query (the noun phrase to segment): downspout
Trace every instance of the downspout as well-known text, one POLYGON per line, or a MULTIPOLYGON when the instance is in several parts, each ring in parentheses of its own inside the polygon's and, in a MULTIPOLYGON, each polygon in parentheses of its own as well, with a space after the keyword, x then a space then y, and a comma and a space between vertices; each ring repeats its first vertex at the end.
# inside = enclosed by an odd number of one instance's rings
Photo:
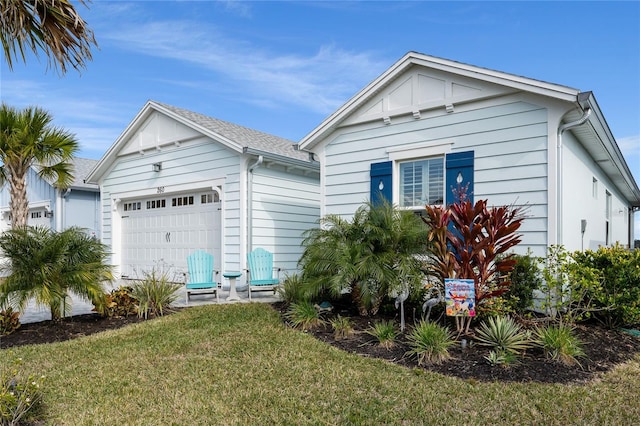
POLYGON ((56 232, 62 231, 62 216, 63 208, 64 196, 61 189, 56 188, 55 193, 56 199, 54 217, 54 224, 55 222, 54 228, 56 232))
POLYGON ((590 107, 584 109, 583 114, 580 118, 572 122, 566 123, 558 127, 557 142, 557 158, 556 162, 557 182, 557 209, 556 216, 557 238, 556 244, 559 245, 563 243, 562 234, 563 202, 563 149, 562 136, 565 131, 579 126, 585 123, 590 116, 592 111, 590 107))
POLYGON ((257 168, 263 163, 264 159, 262 155, 259 155, 255 163, 249 166, 248 170, 247 185, 247 243, 246 245, 248 254, 252 251, 252 198, 253 171, 257 168))

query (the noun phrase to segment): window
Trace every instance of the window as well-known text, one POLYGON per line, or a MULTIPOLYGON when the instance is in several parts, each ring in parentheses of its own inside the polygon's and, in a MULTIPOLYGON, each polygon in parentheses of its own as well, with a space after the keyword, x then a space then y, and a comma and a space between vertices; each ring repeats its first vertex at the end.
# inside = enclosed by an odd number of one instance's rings
POLYGON ((151 209, 165 208, 166 206, 166 200, 164 199, 160 199, 156 200, 150 200, 146 202, 146 207, 148 210, 151 209))
POLYGON ((139 202, 130 202, 128 203, 124 203, 124 211, 132 211, 141 210, 141 203, 139 202))
POLYGON ((443 204, 444 196, 444 157, 437 157, 422 160, 400 163, 399 168, 399 203, 400 207, 417 207, 422 208, 427 204, 434 205, 443 204))
POLYGON ((594 177, 592 181, 592 197, 596 199, 598 198, 598 180, 594 177))
POLYGON ((193 205, 194 203, 194 197, 192 196, 182 196, 184 197, 180 197, 172 198, 172 207, 181 206, 193 205))
POLYGON ((201 197, 201 204, 207 204, 217 202, 219 202, 219 197, 217 193, 208 193, 206 194, 202 194, 201 197))

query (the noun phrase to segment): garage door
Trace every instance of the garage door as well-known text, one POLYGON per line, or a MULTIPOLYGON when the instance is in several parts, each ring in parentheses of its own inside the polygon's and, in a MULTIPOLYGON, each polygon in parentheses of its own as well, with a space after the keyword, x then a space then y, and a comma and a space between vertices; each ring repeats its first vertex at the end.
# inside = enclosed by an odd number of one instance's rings
POLYGON ((28 226, 39 226, 49 228, 51 224, 51 221, 48 213, 44 207, 39 208, 30 208, 28 215, 28 226))
POLYGON ((143 278, 145 273, 153 270, 166 272, 172 280, 182 280, 182 272, 186 270, 186 257, 195 250, 201 249, 213 254, 215 258, 215 268, 220 269, 221 250, 220 221, 221 205, 216 192, 204 192, 173 194, 125 201, 120 205, 122 221, 122 274, 124 278, 143 278))

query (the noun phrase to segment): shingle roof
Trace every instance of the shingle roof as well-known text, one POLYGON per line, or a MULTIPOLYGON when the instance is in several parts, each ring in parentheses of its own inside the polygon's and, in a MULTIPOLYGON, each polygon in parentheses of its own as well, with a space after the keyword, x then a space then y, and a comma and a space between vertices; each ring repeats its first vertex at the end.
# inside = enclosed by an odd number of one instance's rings
POLYGON ((274 154, 304 161, 309 161, 309 154, 305 152, 295 150, 293 141, 228 122, 191 111, 173 106, 154 101, 151 102, 186 119, 193 123, 219 135, 245 148, 274 154))
MULTIPOLYGON (((73 173, 74 179, 70 186, 71 188, 75 188, 97 190, 99 185, 85 183, 84 180, 90 172, 98 162, 97 160, 75 157, 74 156, 72 160, 73 164, 73 173)), ((48 179, 45 180, 50 184, 53 185, 55 181, 48 179)), ((39 166, 35 165, 34 164, 33 168, 37 171, 39 170, 39 166)))
POLYGON ((73 161, 74 165, 74 180, 71 186, 75 188, 86 188, 97 189, 99 185, 85 183, 84 180, 95 166, 98 162, 98 160, 88 159, 84 158, 74 157, 73 161))

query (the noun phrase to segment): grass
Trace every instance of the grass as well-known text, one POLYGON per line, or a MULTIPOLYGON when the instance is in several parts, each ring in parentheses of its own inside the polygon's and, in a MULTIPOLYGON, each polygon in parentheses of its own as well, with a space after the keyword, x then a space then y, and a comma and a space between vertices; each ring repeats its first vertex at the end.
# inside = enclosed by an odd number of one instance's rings
POLYGON ((195 307, 151 321, 62 343, 0 351, 0 364, 20 356, 31 371, 47 376, 43 391, 47 424, 64 425, 116 424, 123 425, 171 424, 180 425, 312 424, 319 425, 483 424, 629 424, 640 417, 640 357, 604 375, 602 380, 586 385, 511 384, 470 382, 417 369, 412 370, 380 360, 367 358, 344 352, 318 341, 312 335, 283 326, 278 313, 266 304, 236 304, 195 307))

